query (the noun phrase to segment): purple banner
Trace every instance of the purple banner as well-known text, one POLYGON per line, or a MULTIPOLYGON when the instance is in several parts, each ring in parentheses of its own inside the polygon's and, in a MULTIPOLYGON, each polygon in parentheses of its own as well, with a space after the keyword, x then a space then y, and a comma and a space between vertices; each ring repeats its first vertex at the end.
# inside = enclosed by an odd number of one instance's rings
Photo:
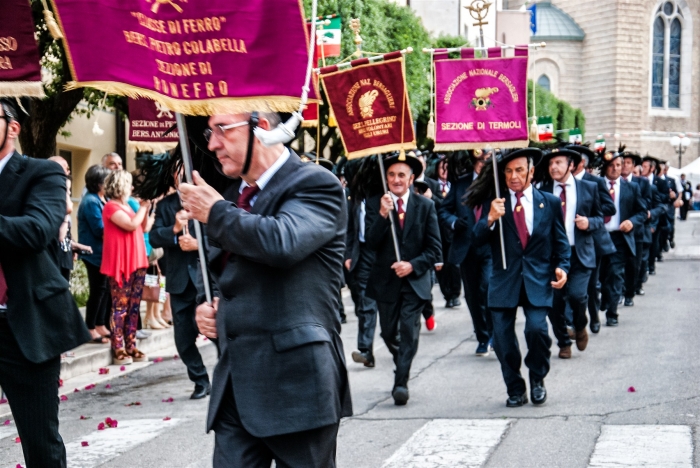
POLYGON ((435 151, 448 151, 468 149, 528 147, 529 142, 527 112, 527 74, 528 60, 527 56, 508 58, 439 60, 435 62, 436 96, 436 130, 435 151))
POLYGON ((179 140, 179 134, 177 128, 173 129, 166 135, 163 134, 176 125, 174 113, 158 102, 147 99, 129 99, 129 139, 128 146, 137 151, 151 151, 155 153, 161 153, 175 147, 179 140))
MULTIPOLYGON (((296 0, 52 0, 64 35, 64 40, 74 81, 69 87, 89 86, 111 93, 157 100, 173 111, 200 115, 257 110, 297 111, 305 78, 308 53, 308 40, 301 2, 296 0)), ((317 97, 312 89, 311 98, 317 97)))
POLYGON ((43 97, 44 95, 41 79, 40 59, 34 34, 35 33, 31 7, 27 0, 3 0, 1 9, 3 18, 0 22, 0 96, 20 97, 24 96, 43 97))

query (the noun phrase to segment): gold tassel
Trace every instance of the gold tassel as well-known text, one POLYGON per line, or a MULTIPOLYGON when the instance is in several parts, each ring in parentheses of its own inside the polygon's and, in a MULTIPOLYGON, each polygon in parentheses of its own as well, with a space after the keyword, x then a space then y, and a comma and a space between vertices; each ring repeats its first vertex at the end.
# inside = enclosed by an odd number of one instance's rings
POLYGON ((328 127, 337 127, 337 122, 335 118, 333 113, 331 112, 328 117, 328 127))
POLYGON ((537 122, 537 117, 533 118, 533 122, 530 126, 529 131, 529 137, 531 141, 535 142, 539 142, 539 134, 537 122))
POLYGON ((432 113, 431 113, 428 124, 427 125, 426 133, 426 137, 434 141, 436 137, 436 131, 434 119, 432 113))
POLYGON ((64 37, 60 28, 53 14, 49 8, 45 0, 42 1, 44 7, 43 14, 44 12, 44 17, 48 30, 53 38, 56 40, 63 39, 64 37))
POLYGON ((398 160, 401 161, 405 161, 406 159, 406 154, 404 149, 402 147, 399 152, 399 155, 398 160))

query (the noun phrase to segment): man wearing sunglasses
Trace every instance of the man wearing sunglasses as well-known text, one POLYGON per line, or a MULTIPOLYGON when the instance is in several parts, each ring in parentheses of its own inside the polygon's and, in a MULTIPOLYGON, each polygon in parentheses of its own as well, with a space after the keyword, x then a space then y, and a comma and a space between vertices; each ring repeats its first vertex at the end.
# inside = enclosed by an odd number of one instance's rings
POLYGON ((209 150, 214 152, 226 177, 240 178, 238 189, 227 191, 225 199, 194 172, 194 185, 180 185, 183 207, 192 218, 206 224, 210 248, 209 266, 213 277, 215 298, 212 304, 199 300, 197 320, 200 331, 210 338, 218 338, 222 356, 214 372, 207 428, 216 431, 213 467, 234 466, 269 466, 274 459, 278 466, 335 467, 335 447, 340 418, 352 413, 338 314, 338 290, 341 286, 346 224, 345 196, 338 179, 330 172, 314 164, 304 164, 294 152, 280 144, 266 146, 255 136, 255 132, 271 130, 281 122, 277 113, 250 113, 211 116, 205 135, 209 150))

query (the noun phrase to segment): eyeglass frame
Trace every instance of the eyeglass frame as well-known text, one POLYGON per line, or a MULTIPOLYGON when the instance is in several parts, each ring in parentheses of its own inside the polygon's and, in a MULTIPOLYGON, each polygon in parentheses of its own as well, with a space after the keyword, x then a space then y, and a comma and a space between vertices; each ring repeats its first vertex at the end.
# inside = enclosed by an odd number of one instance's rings
MULTIPOLYGON (((218 124, 213 127, 220 129, 222 138, 224 136, 226 131, 247 125, 249 125, 250 121, 243 121, 225 125, 218 124)), ((209 143, 212 135, 216 133, 214 131, 212 128, 208 128, 203 131, 203 135, 207 143, 209 143)))

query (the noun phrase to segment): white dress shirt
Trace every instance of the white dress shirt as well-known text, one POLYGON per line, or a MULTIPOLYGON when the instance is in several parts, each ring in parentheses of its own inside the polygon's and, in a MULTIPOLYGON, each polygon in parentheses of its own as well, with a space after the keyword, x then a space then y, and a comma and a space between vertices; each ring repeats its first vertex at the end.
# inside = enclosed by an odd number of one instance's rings
MULTIPOLYGON (((404 213, 407 213, 407 209, 409 197, 411 191, 409 190, 401 197, 400 197, 403 201, 403 207, 404 213)), ((390 191, 390 195, 394 204, 395 209, 398 211, 398 205, 397 200, 400 198, 396 196, 396 195, 391 192, 390 191)))
MULTIPOLYGON (((12 151, 6 155, 1 159, 0 160, 0 175, 11 158, 12 156, 13 151, 12 151)), ((7 309, 6 304, 0 304, 0 310, 4 310, 7 309)))
POLYGON ((629 174, 629 175, 625 177, 626 176, 622 176, 620 177, 624 179, 628 182, 634 182, 633 178, 634 174, 632 173, 629 174))
POLYGON ((578 180, 582 180, 585 173, 586 172, 585 169, 579 172, 579 173, 574 175, 574 178, 578 180))
MULTIPOLYGON (((566 191, 565 222, 565 226, 570 245, 575 246, 575 230, 576 228, 575 221, 577 202, 577 190, 574 177, 570 173, 568 178, 564 183, 566 191)), ((559 182, 554 181, 553 195, 559 198, 562 191, 562 189, 559 182)))
MULTIPOLYGON (((621 176, 614 181, 615 183, 613 187, 614 193, 614 202, 616 210, 616 213, 611 217, 609 222, 605 224, 605 227, 608 232, 619 231, 620 227, 620 194, 621 176)), ((606 185, 606 189, 609 191, 611 190, 610 185, 610 181, 606 176, 604 179, 606 185)))
POLYGON ((440 188, 441 194, 445 195, 449 193, 451 186, 451 182, 447 181, 438 180, 440 188))
MULTIPOLYGON (((273 164, 260 176, 256 182, 256 186, 262 191, 271 179, 290 157, 289 149, 285 147, 283 152, 273 164)), ((239 189, 239 193, 242 193, 243 189, 249 186, 248 182, 242 181, 239 189)), ((257 199, 258 195, 257 193, 256 195, 252 197, 249 203, 251 207, 252 207, 257 199)))
POLYGON ((365 232, 366 224, 365 226, 366 210, 366 202, 367 201, 363 200, 360 205, 359 229, 358 238, 360 242, 365 243, 365 232))
MULTIPOLYGON (((520 201, 524 211, 525 215, 526 226, 529 233, 532 234, 533 230, 533 221, 534 217, 533 204, 533 189, 532 184, 522 192, 523 194, 520 201)), ((516 192, 509 189, 512 210, 514 211, 517 203, 516 192)))

